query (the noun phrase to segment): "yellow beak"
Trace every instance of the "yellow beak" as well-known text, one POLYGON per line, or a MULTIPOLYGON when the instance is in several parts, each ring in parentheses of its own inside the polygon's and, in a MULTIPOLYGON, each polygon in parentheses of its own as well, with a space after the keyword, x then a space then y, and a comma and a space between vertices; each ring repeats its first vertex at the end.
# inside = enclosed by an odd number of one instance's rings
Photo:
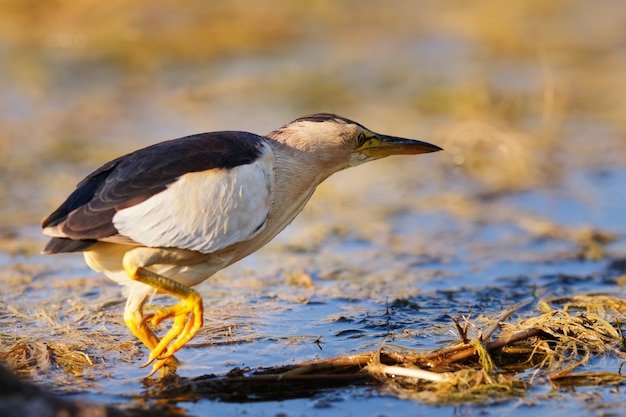
POLYGON ((426 142, 410 139, 381 135, 376 135, 368 140, 360 147, 355 150, 369 157, 379 158, 392 155, 411 155, 434 152, 442 150, 440 147, 426 142))

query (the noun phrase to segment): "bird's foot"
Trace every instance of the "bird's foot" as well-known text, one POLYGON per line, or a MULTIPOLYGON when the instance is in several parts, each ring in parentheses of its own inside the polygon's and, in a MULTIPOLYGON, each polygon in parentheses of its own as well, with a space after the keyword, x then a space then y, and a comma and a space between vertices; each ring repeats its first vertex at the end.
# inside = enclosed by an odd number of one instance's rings
POLYGON ((173 324, 170 330, 164 335, 156 346, 152 349, 148 361, 141 367, 146 367, 156 360, 151 375, 166 365, 166 361, 176 352, 192 339, 201 327, 203 320, 203 308, 201 296, 195 291, 191 290, 178 304, 155 312, 155 313, 145 316, 144 320, 149 321, 152 326, 157 326, 166 319, 173 318, 173 324))
POLYGON ((154 376, 159 371, 159 378, 161 379, 170 377, 176 375, 176 371, 178 366, 180 362, 173 355, 165 359, 157 359, 154 363, 152 369, 146 378, 150 378, 154 376))

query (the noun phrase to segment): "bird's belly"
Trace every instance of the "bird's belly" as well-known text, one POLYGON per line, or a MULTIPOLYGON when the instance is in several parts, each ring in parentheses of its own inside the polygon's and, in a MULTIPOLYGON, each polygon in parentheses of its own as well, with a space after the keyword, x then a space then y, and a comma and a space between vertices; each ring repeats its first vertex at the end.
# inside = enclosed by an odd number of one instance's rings
MULTIPOLYGON (((190 257, 198 258, 192 262, 177 264, 157 264, 146 266, 146 268, 158 274, 190 287, 199 284, 230 263, 231 259, 227 256, 212 256, 212 254, 203 255, 189 250, 190 257)), ((123 258, 128 252, 141 247, 137 246, 125 245, 102 242, 98 242, 88 250, 83 252, 86 262, 91 269, 103 273, 108 277, 119 284, 126 286, 142 285, 129 278, 123 266, 123 258)))
MULTIPOLYGON (((201 283, 220 270, 255 252, 268 243, 292 221, 302 209, 313 193, 316 187, 312 187, 299 193, 294 194, 300 196, 290 204, 278 209, 275 202, 269 213, 265 227, 260 233, 248 240, 236 243, 226 248, 212 253, 204 254, 194 251, 177 250, 185 254, 180 262, 164 263, 158 263, 145 267, 158 274, 190 287, 201 283)), ((130 287, 143 285, 129 278, 123 266, 123 260, 127 253, 135 249, 141 250, 145 247, 105 242, 98 242, 83 252, 86 262, 91 269, 102 272, 115 282, 130 287)), ((165 250, 162 248, 154 248, 154 250, 165 250)), ((281 201, 282 195, 276 200, 281 201)))

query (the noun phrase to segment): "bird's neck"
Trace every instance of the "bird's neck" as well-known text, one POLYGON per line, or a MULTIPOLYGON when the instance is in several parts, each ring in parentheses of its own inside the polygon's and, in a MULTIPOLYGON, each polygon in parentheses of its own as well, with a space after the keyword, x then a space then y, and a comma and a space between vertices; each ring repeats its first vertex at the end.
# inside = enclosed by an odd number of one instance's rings
POLYGON ((236 261, 261 248, 271 240, 287 226, 302 210, 314 192, 317 186, 333 173, 339 170, 334 166, 318 161, 305 151, 285 144, 271 138, 264 138, 271 148, 274 155, 272 193, 272 200, 264 229, 253 240, 248 243, 248 247, 231 260, 231 263, 236 261))
POLYGON ((292 205, 296 211, 293 215, 294 218, 301 210, 315 190, 318 185, 334 172, 319 161, 307 152, 272 140, 270 143, 275 156, 274 167, 274 182, 273 186, 274 204, 280 209, 283 204, 286 206, 292 205), (297 204, 293 201, 295 199, 297 200, 297 204))
POLYGON ((268 141, 275 156, 272 190, 272 200, 265 227, 261 233, 255 241, 255 246, 262 247, 287 226, 302 210, 314 192, 317 186, 332 173, 319 169, 314 162, 310 163, 294 148, 286 147, 275 141, 268 141))

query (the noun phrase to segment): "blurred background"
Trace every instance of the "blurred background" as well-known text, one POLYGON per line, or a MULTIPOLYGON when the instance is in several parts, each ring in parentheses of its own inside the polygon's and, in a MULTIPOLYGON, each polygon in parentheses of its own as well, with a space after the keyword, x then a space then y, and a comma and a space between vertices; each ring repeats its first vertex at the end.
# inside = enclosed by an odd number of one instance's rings
POLYGON ((443 179, 442 186, 455 188, 453 176, 460 174, 466 191, 469 179, 486 194, 518 190, 555 180, 565 169, 580 164, 600 166, 624 163, 626 124, 626 5, 618 0, 594 2, 564 0, 511 2, 487 1, 323 1, 189 1, 3 0, 0 6, 0 229, 4 233, 36 222, 61 201, 80 178, 109 159, 147 144, 203 131, 234 129, 265 133, 297 117, 316 112, 334 112, 357 121, 376 131, 436 142, 447 150, 441 155, 411 161, 415 175, 431 181, 443 179))
POLYGON ((428 141, 442 146, 446 151, 422 156, 389 158, 337 174, 321 186, 301 216, 266 249, 221 273, 199 288, 212 321, 196 338, 200 346, 181 350, 185 375, 227 371, 243 362, 253 366, 290 362, 372 348, 388 335, 389 301, 408 300, 392 305, 395 334, 411 346, 434 347, 450 341, 450 314, 471 314, 472 309, 492 315, 540 289, 560 294, 620 290, 626 278, 626 5, 623 0, 525 0, 417 0, 209 1, 199 0, 0 0, 0 282, 0 320, 7 331, 1 338, 12 351, 15 370, 77 391, 80 374, 84 392, 141 393, 143 372, 135 366, 146 358, 122 323, 123 300, 117 285, 88 270, 79 255, 45 257, 37 255, 45 243, 38 223, 67 197, 79 180, 112 158, 150 144, 203 131, 244 130, 264 134, 302 115, 332 111, 378 132, 428 141), (58 354, 52 367, 38 365, 15 349, 26 338, 47 353, 51 345, 99 359, 65 371, 58 354), (236 330, 215 334, 216 323, 236 330), (312 342, 324 334, 324 352, 312 342), (224 341, 219 347, 205 341, 224 341))

